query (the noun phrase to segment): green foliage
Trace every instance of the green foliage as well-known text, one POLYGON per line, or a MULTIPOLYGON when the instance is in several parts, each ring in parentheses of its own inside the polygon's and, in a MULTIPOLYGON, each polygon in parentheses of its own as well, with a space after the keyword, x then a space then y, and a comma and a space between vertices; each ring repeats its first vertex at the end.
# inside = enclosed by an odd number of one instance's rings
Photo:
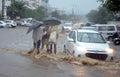
POLYGON ((101 23, 102 24, 107 23, 107 21, 113 20, 113 16, 114 17, 112 12, 108 11, 106 8, 100 7, 99 10, 93 10, 87 14, 87 16, 89 20, 90 21, 94 23, 101 23))
POLYGON ((70 15, 64 14, 65 13, 59 14, 61 13, 57 10, 54 11, 50 14, 54 17, 58 18, 62 20, 66 20, 70 19, 70 15))
POLYGON ((120 0, 97 0, 101 2, 102 2, 103 7, 105 7, 111 11, 114 12, 119 12, 120 10, 120 0))
POLYGON ((15 1, 15 2, 10 5, 12 6, 7 7, 7 15, 11 17, 11 18, 15 18, 17 16, 23 17, 24 16, 24 12, 26 9, 27 8, 23 6, 26 5, 24 3, 19 1, 15 1))
POLYGON ((51 15, 55 17, 60 18, 60 15, 58 11, 56 10, 51 13, 51 15))
POLYGON ((25 17, 31 17, 36 19, 39 20, 43 19, 46 15, 46 10, 43 8, 41 7, 37 7, 39 8, 33 10, 29 9, 26 9, 25 12, 25 17))
POLYGON ((46 9, 42 7, 38 7, 38 8, 33 10, 26 7, 25 8, 25 3, 24 3, 20 1, 14 1, 16 2, 12 3, 10 7, 7 7, 7 15, 11 17, 11 18, 15 18, 16 16, 20 16, 21 18, 30 17, 34 18, 39 20, 46 16, 46 12, 47 10, 46 9))

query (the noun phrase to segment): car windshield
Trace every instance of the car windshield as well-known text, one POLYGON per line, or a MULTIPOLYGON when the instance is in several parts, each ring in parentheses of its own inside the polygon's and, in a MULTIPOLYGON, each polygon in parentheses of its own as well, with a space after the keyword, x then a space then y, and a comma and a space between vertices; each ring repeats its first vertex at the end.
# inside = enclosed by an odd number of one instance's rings
POLYGON ((4 21, 7 23, 11 23, 11 21, 4 21))
POLYGON ((105 39, 103 38, 101 34, 97 33, 93 33, 81 32, 77 32, 77 39, 79 42, 83 42, 94 43, 106 43, 105 39))
POLYGON ((2 24, 4 23, 0 21, 0 24, 2 24))
POLYGON ((64 24, 66 25, 63 26, 67 27, 71 27, 71 25, 64 24))

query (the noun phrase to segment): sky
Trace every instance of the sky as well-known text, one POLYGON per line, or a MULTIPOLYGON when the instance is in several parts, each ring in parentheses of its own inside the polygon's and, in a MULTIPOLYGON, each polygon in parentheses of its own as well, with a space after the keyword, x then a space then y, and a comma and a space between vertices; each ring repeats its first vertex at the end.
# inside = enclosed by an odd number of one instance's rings
POLYGON ((58 8, 60 10, 64 10, 68 13, 72 13, 72 10, 74 10, 74 13, 79 14, 86 14, 90 12, 90 10, 95 10, 99 7, 100 3, 98 2, 96 1, 98 0, 49 0, 49 3, 51 7, 58 8))

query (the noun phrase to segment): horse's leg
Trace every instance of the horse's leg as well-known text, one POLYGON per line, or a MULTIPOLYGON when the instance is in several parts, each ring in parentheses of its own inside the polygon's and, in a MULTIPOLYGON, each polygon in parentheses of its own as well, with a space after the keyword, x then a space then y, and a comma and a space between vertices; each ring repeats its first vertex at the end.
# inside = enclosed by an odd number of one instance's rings
POLYGON ((54 46, 54 52, 56 55, 56 44, 54 43, 53 42, 54 46))
POLYGON ((39 54, 40 53, 39 48, 41 44, 41 40, 40 39, 37 43, 37 48, 36 52, 37 50, 36 54, 39 54))
POLYGON ((52 43, 50 43, 50 53, 52 53, 52 43))
POLYGON ((44 47, 44 43, 42 41, 41 49, 45 48, 44 47))
POLYGON ((47 52, 48 53, 50 53, 49 44, 46 44, 47 52))

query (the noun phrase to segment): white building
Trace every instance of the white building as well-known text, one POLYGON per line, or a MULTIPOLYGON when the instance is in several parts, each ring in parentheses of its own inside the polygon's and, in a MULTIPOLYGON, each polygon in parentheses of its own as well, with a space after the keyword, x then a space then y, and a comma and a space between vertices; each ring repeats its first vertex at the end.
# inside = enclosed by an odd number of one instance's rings
POLYGON ((17 1, 21 1, 25 2, 26 5, 25 6, 31 9, 36 9, 37 7, 42 6, 46 8, 48 7, 48 0, 19 0, 17 1))
MULTIPOLYGON (((11 0, 4 0, 4 4, 5 3, 3 8, 5 9, 3 10, 4 12, 3 16, 4 14, 4 18, 7 18, 7 13, 6 15, 7 7, 8 6, 10 6, 11 2, 11 0)), ((0 13, 2 13, 2 0, 0 0, 0 13)))

